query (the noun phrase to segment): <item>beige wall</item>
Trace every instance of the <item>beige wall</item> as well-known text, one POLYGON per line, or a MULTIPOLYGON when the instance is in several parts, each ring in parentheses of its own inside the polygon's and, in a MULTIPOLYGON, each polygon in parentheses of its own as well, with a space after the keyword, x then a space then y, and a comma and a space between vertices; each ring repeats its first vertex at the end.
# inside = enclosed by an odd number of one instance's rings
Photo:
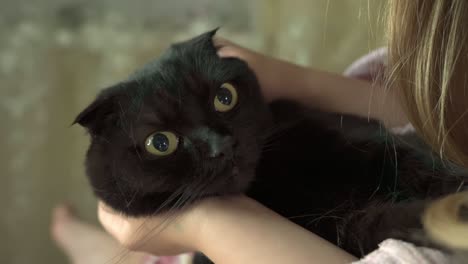
MULTIPOLYGON (((50 210, 56 203, 67 200, 75 205, 81 215, 90 221, 95 221, 95 201, 86 182, 82 163, 88 140, 82 128, 69 126, 74 117, 94 96, 98 90, 124 77, 138 65, 156 55, 172 41, 183 39, 219 25, 225 25, 220 34, 254 49, 295 62, 334 71, 342 71, 352 60, 374 48, 384 44, 382 26, 379 19, 382 0, 290 0, 226 1, 202 0, 195 6, 195 1, 159 1, 146 11, 144 5, 135 11, 124 7, 111 9, 101 7, 102 13, 96 14, 83 12, 76 20, 69 12, 57 19, 40 15, 41 9, 35 13, 22 5, 15 6, 17 15, 11 19, 5 16, 0 21, 0 138, 0 166, 1 170, 0 199, 0 263, 64 263, 65 258, 51 243, 48 230, 50 210), (174 19, 181 15, 175 3, 185 8, 191 23, 180 23, 174 19), (151 13, 145 17, 126 13, 131 11, 151 13), (158 12, 158 20, 152 20, 151 12, 158 12), (173 13, 166 17, 162 16, 162 10, 173 13)), ((61 1, 51 1, 55 10, 60 7, 61 1)), ((0 0, 0 6, 6 7, 6 0, 0 0)))

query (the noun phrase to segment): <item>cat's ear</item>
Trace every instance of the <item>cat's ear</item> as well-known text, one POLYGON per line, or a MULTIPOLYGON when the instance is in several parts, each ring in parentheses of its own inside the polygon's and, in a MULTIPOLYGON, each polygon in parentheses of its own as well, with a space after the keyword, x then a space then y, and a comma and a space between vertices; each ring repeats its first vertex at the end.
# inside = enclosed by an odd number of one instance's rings
POLYGON ((213 38, 216 34, 217 32, 220 28, 218 27, 214 29, 206 32, 192 39, 191 41, 197 43, 197 42, 204 43, 212 43, 213 38))
POLYGON ((216 28, 212 30, 205 33, 209 39, 210 37, 211 41, 212 39, 216 34, 217 32, 220 28, 221 27, 216 27, 216 28))
POLYGON ((209 48, 216 49, 213 42, 213 38, 216 34, 219 29, 219 27, 217 27, 217 28, 201 34, 189 40, 178 43, 172 45, 172 47, 179 48, 183 48, 181 49, 188 48, 193 49, 194 47, 203 48, 209 48))
MULTIPOLYGON (((117 111, 116 107, 118 100, 118 95, 111 90, 110 92, 108 91, 102 93, 76 117, 72 125, 78 124, 84 127, 93 135, 100 134, 105 127, 109 125, 109 121, 117 117, 116 116, 117 111)), ((106 90, 112 89, 111 87, 106 90)))
POLYGON ((206 33, 208 38, 209 38, 209 43, 210 47, 217 51, 218 49, 217 45, 215 43, 214 37, 219 29, 221 28, 218 27, 206 33))

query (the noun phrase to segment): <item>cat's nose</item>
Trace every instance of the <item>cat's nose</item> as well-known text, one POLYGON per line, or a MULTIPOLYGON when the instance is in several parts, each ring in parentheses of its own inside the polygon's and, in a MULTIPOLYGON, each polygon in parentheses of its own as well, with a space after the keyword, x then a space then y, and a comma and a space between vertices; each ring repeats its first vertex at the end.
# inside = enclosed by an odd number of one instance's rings
POLYGON ((206 157, 207 156, 212 159, 224 157, 229 159, 233 157, 234 140, 233 137, 227 134, 223 134, 217 131, 206 126, 203 126, 196 129, 191 132, 190 137, 194 142, 198 142, 201 153, 206 157))
POLYGON ((211 142, 210 146, 209 157, 212 158, 219 158, 223 157, 228 158, 232 158, 233 154, 233 138, 230 136, 224 136, 213 142, 211 142))

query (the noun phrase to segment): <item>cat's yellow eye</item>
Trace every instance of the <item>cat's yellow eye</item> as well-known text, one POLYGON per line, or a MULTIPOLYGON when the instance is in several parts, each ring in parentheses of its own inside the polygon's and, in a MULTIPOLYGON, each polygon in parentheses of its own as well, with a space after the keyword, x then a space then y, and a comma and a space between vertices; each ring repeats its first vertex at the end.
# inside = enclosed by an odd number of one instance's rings
POLYGON ((157 156, 166 156, 171 154, 177 150, 179 139, 174 133, 167 131, 163 131, 161 132, 157 132, 151 135, 146 139, 145 146, 146 150, 150 153, 157 156))
POLYGON ((214 100, 214 106, 216 111, 221 112, 225 112, 229 111, 234 108, 238 101, 238 96, 237 92, 235 88, 232 84, 228 83, 223 83, 216 93, 214 100))

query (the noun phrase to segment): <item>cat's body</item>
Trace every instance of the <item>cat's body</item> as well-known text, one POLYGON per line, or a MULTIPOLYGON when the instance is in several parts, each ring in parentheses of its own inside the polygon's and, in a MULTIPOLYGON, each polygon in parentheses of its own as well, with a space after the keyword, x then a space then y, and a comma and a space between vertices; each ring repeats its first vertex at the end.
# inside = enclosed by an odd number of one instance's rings
POLYGON ((409 238, 409 233, 421 227, 419 218, 427 201, 443 194, 457 191, 468 177, 466 172, 440 163, 414 135, 396 138, 392 136, 377 123, 349 116, 334 115, 306 109, 291 102, 275 102, 269 105, 264 102, 256 79, 245 63, 237 59, 220 59, 212 42, 213 31, 174 46, 158 60, 149 64, 129 79, 104 91, 75 121, 88 128, 93 140, 87 158, 87 174, 97 196, 116 209, 130 215, 148 215, 181 207, 203 197, 244 193, 300 225, 357 255, 364 254, 375 248, 381 240, 391 237, 409 238))
POLYGON ((411 233, 422 228, 420 218, 425 206, 433 198, 456 191, 468 176, 467 171, 450 169, 448 164, 437 164, 437 158, 431 156, 431 151, 413 134, 400 137, 395 137, 375 122, 371 123, 355 117, 330 114, 304 109, 292 103, 286 102, 276 102, 271 105, 273 112, 279 112, 280 116, 275 123, 286 123, 290 122, 288 117, 302 115, 303 119, 276 136, 273 143, 263 152, 257 168, 257 176, 247 193, 251 197, 289 218, 294 222, 359 256, 375 249, 378 243, 386 238, 403 238, 409 240, 417 239, 411 233))

